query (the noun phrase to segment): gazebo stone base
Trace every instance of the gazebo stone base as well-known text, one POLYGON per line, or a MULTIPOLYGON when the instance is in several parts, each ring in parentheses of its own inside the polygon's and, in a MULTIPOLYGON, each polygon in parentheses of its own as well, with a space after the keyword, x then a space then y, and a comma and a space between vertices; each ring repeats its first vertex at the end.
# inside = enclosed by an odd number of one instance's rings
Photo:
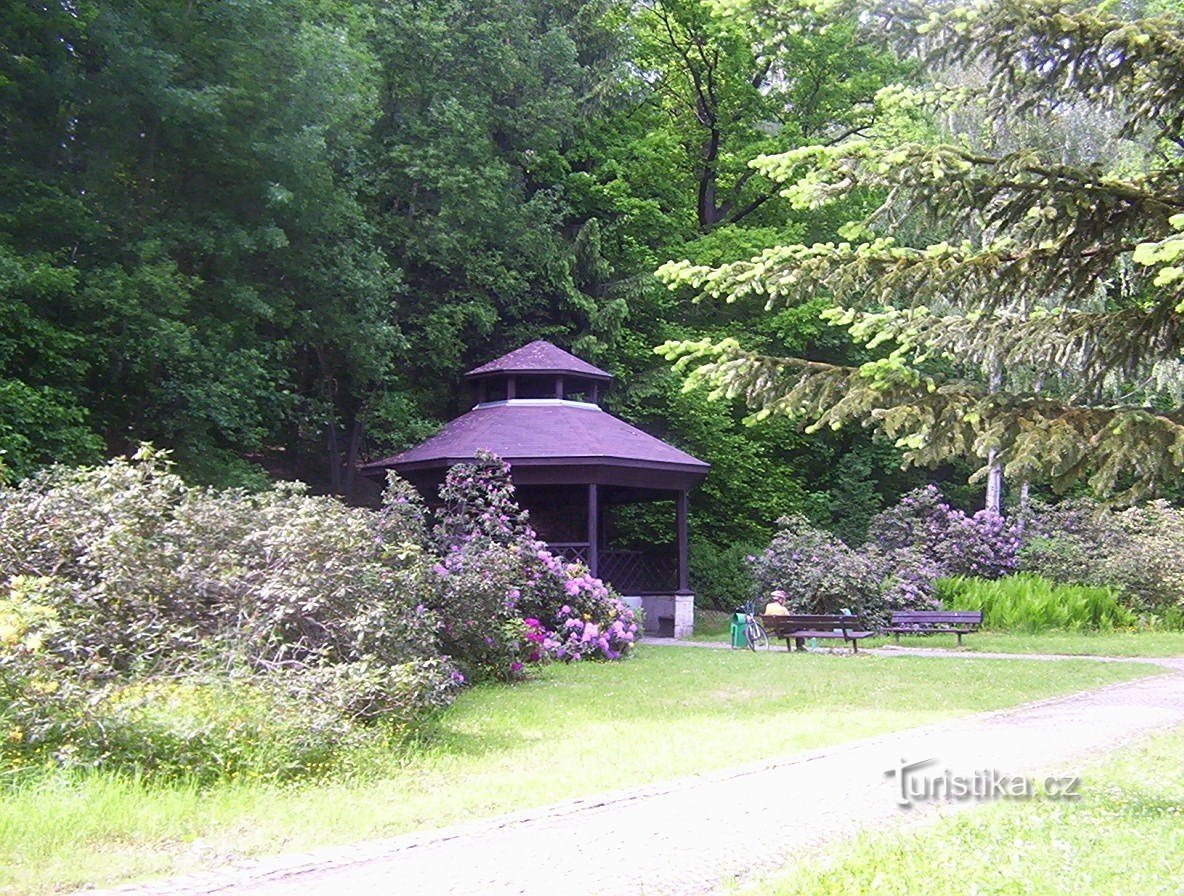
POLYGON ((662 594, 647 594, 639 596, 628 596, 623 599, 635 609, 639 607, 644 612, 645 634, 680 639, 689 637, 693 634, 694 620, 694 595, 690 592, 678 592, 662 594))

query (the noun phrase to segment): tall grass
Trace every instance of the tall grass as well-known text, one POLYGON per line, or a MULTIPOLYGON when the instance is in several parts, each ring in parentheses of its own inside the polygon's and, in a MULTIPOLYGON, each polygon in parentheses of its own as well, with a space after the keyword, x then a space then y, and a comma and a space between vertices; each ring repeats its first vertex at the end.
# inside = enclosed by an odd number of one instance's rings
POLYGON ((982 610, 984 627, 995 630, 1036 633, 1052 630, 1110 630, 1134 625, 1135 615, 1119 603, 1115 589, 1103 587, 1059 584, 1032 574, 1017 574, 993 581, 963 577, 954 577, 938 581, 937 596, 945 607, 956 610, 982 610))

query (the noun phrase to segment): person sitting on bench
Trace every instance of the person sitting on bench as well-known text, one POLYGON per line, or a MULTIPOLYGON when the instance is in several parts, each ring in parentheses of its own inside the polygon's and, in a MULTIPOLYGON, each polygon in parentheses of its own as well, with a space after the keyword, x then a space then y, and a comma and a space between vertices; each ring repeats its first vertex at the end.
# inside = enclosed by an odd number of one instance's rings
POLYGON ((786 598, 785 592, 778 590, 773 590, 770 595, 770 599, 764 610, 764 615, 770 615, 785 616, 790 615, 788 610, 783 603, 786 598))

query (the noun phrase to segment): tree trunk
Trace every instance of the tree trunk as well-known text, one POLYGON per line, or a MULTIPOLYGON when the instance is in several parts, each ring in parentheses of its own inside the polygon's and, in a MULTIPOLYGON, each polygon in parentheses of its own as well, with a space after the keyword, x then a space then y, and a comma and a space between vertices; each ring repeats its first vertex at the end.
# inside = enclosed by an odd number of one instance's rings
POLYGON ((989 468, 987 480, 985 509, 999 515, 1002 511, 1003 477, 1002 467, 996 462, 997 452, 992 450, 989 454, 988 459, 989 468))
MULTIPOLYGON (((986 491, 985 509, 996 514, 1002 514, 1002 505, 1003 487, 1004 483, 1002 466, 997 462, 998 452, 992 449, 988 455, 988 471, 986 491)), ((1003 376, 1002 365, 1000 359, 995 359, 992 364, 989 382, 989 392, 996 393, 1002 388, 1003 376)))
POLYGON ((698 202, 697 213, 699 227, 702 232, 710 232, 720 221, 720 210, 717 204, 717 166, 721 137, 719 130, 711 127, 708 139, 703 142, 702 169, 699 180, 698 202))
POLYGON ((327 437, 327 443, 330 485, 331 491, 335 494, 341 494, 342 486, 342 479, 341 475, 342 469, 341 456, 335 416, 329 423, 327 437))
POLYGON ((348 497, 353 497, 362 439, 364 432, 364 425, 361 412, 356 412, 351 428, 350 438, 344 468, 343 494, 348 497))

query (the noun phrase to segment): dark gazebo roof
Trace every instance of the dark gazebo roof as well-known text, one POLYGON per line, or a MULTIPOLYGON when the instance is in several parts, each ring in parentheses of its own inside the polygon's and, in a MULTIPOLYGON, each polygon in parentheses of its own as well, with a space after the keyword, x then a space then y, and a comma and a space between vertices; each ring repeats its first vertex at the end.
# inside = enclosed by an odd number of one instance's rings
POLYGON ((589 379, 608 381, 612 379, 612 375, 601 369, 544 340, 536 340, 494 360, 469 371, 465 376, 471 378, 513 373, 532 374, 567 374, 589 379))
MULTIPOLYGON (((592 483, 661 489, 686 490, 702 479, 710 465, 638 429, 603 410, 597 403, 556 398, 515 398, 483 402, 450 423, 428 440, 399 454, 365 465, 363 472, 376 476, 391 468, 415 480, 441 476, 450 465, 472 460, 481 449, 492 452, 508 462, 519 483, 592 483)), ((535 342, 469 372, 468 377, 525 374, 544 374, 602 380, 611 379, 611 375, 546 342, 535 342)))

